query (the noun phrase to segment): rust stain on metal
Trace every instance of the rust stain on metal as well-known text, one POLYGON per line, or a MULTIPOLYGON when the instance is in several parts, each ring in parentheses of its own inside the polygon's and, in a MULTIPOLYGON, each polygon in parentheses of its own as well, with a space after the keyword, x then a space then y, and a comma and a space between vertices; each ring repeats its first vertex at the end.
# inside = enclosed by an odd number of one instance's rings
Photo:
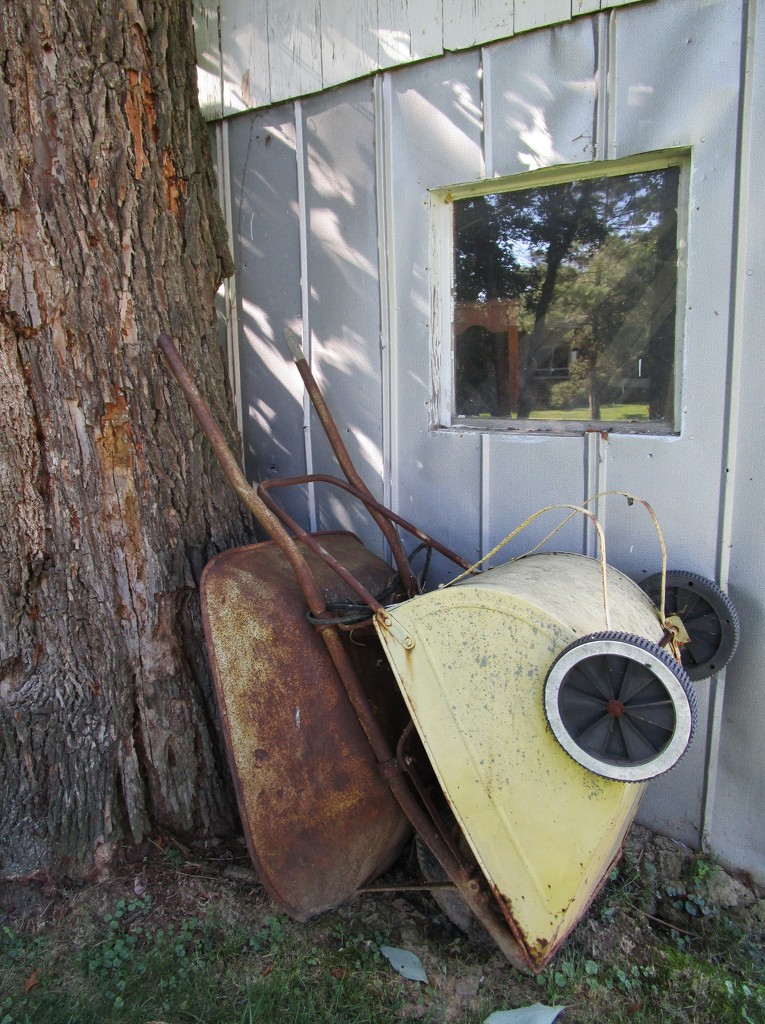
MULTIPOLYGON (((299 921, 342 903, 394 860, 408 832, 408 823, 377 769, 377 760, 322 639, 305 617, 306 603, 287 559, 274 543, 270 542, 221 553, 206 567, 201 586, 204 625, 238 801, 252 860, 272 898, 299 921)), ((375 636, 347 639, 347 647, 381 722, 394 731, 399 728, 398 693, 375 636)), ((368 588, 381 591, 391 580, 392 570, 349 534, 323 535, 322 544, 368 588)), ((305 553, 327 602, 348 600, 353 594, 310 550, 305 553)))

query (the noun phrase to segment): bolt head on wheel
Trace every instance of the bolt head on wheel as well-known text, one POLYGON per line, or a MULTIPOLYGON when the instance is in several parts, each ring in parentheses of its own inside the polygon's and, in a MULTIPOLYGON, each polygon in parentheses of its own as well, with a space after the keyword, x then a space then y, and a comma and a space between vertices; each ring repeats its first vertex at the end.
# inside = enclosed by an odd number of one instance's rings
POLYGON ((669 771, 684 754, 692 739, 696 706, 691 682, 680 664, 656 644, 635 635, 608 631, 585 636, 569 646, 556 658, 547 675, 544 693, 546 717, 556 740, 577 763, 603 777, 624 782, 643 782, 669 771))

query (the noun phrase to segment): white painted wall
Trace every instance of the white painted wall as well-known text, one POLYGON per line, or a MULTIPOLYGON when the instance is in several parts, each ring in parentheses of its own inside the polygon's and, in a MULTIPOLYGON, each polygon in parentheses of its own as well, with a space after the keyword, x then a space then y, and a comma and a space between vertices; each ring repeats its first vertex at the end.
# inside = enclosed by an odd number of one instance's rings
MULTIPOLYGON (((765 548, 760 511, 765 502, 759 447, 765 432, 762 396, 765 372, 758 349, 764 310, 765 190, 762 186, 763 140, 757 120, 765 99, 763 9, 755 0, 671 0, 621 5, 589 15, 599 4, 577 0, 577 18, 529 32, 420 63, 407 63, 335 89, 227 120, 216 129, 230 167, 228 186, 236 258, 243 414, 250 477, 337 470, 304 399, 280 335, 285 324, 300 328, 313 365, 362 475, 386 503, 471 559, 483 553, 538 507, 616 488, 649 499, 662 520, 672 565, 721 579, 741 607, 745 626, 741 651, 725 674, 698 686, 700 713, 696 741, 677 769, 651 784, 640 814, 643 821, 691 845, 700 845, 765 882, 765 823, 760 806, 765 670, 758 643, 765 624, 765 548), (433 335, 438 309, 439 276, 429 190, 559 164, 579 164, 678 147, 691 151, 680 436, 620 435, 548 436, 431 429, 441 352, 433 335)), ((659 550, 646 516, 615 502, 600 509, 609 537, 609 560, 638 579, 659 567, 659 550)), ((307 526, 347 525, 378 548, 377 534, 356 509, 325 495, 295 494, 291 508, 307 526)), ((592 550, 587 532, 573 523, 555 542, 568 550, 592 550)), ((548 531, 540 523, 510 547, 510 554, 525 550, 548 531)), ((514 27, 540 9, 515 0, 514 27)), ((548 3, 547 13, 571 6, 548 3)))
POLYGON ((763 767, 765 763, 765 687, 762 640, 765 635, 765 534, 762 511, 765 507, 765 375, 762 346, 765 305, 765 134, 762 129, 762 112, 765 107, 765 9, 761 3, 751 3, 746 30, 750 44, 746 54, 744 90, 741 99, 741 141, 733 255, 732 326, 725 461, 721 471, 725 480, 720 556, 721 576, 726 580, 742 619, 742 643, 724 679, 717 681, 714 702, 715 727, 707 777, 706 840, 710 849, 724 862, 749 868, 758 878, 764 874, 765 820, 763 813, 763 767))

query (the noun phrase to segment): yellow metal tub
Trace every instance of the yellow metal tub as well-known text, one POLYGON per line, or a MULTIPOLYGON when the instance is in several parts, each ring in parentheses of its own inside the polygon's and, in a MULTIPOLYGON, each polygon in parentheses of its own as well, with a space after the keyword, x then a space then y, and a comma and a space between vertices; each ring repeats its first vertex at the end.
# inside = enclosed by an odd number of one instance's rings
POLYGON ((657 645, 663 636, 655 607, 637 585, 610 567, 606 574, 610 619, 605 621, 601 563, 585 556, 555 553, 534 555, 387 609, 385 617, 378 617, 378 632, 430 761, 457 820, 506 917, 533 966, 541 967, 583 915, 614 862, 643 793, 645 780, 671 767, 688 745, 692 727, 692 694, 679 665, 657 645), (654 720, 642 744, 630 737, 635 721, 647 716, 654 720))

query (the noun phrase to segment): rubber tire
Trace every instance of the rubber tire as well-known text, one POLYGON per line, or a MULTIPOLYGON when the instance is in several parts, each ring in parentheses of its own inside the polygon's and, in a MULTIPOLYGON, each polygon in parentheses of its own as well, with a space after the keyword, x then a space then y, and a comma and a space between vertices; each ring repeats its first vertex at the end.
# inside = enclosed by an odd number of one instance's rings
MULTIPOLYGON (((708 678, 725 668, 735 654, 740 635, 739 617, 731 600, 714 581, 698 574, 679 570, 673 570, 666 573, 666 589, 667 597, 665 615, 679 614, 691 639, 690 643, 681 647, 681 662, 692 681, 697 682, 708 678), (707 610, 701 613, 706 617, 711 616, 716 620, 715 633, 719 628, 719 637, 716 648, 710 653, 706 650, 701 658, 695 658, 692 649, 695 638, 698 643, 709 636, 709 631, 695 635, 693 618, 685 622, 678 597, 686 593, 707 606, 707 610)), ((643 580, 639 585, 655 605, 659 607, 661 592, 661 573, 657 573, 643 580)))
MULTIPOLYGON (((587 635, 574 642, 558 655, 548 671, 544 687, 545 714, 549 725, 558 743, 574 761, 595 774, 612 780, 629 783, 644 782, 670 771, 683 756, 692 741, 697 711, 692 683, 681 665, 658 645, 638 636, 621 632, 607 631, 587 635), (640 714, 641 702, 621 704, 622 711, 615 715, 610 709, 612 703, 619 704, 612 684, 614 661, 599 665, 599 682, 607 677, 611 692, 611 701, 583 670, 582 663, 590 659, 604 657, 627 659, 646 669, 664 692, 660 698, 666 718, 667 703, 671 705, 672 723, 650 722, 650 729, 669 734, 669 738, 650 755, 638 759, 630 757, 623 726, 614 734, 613 723, 625 715, 634 736, 638 735, 647 749, 652 746, 634 726, 633 719, 646 720, 640 714), (593 693, 584 693, 584 700, 593 703, 594 721, 579 733, 591 731, 595 724, 608 725, 607 742, 622 740, 626 755, 605 756, 605 749, 599 754, 579 741, 569 716, 575 712, 561 710, 561 697, 568 690, 568 701, 584 692, 579 688, 573 690, 574 682, 582 680, 593 687, 593 693), (598 701, 603 711, 597 712, 598 701)), ((628 668, 618 678, 622 696, 628 668)))

